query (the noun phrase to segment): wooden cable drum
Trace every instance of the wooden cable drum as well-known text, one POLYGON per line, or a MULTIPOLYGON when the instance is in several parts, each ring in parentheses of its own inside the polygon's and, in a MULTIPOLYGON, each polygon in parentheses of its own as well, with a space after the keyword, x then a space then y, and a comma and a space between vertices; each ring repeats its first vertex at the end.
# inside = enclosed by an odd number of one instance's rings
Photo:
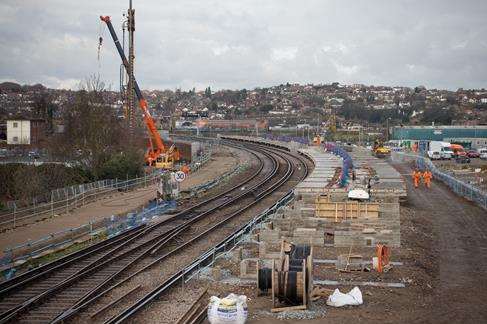
POLYGON ((303 295, 306 291, 305 286, 303 280, 303 275, 302 271, 274 271, 274 282, 276 283, 273 288, 273 292, 280 302, 282 303, 294 305, 297 304, 301 304, 303 299, 303 295))
POLYGON ((311 246, 309 245, 294 245, 291 251, 290 256, 291 259, 305 259, 310 255, 311 251, 311 246))
POLYGON ((291 271, 302 271, 303 265, 303 259, 289 259, 288 269, 286 270, 291 271))
POLYGON ((258 287, 261 292, 267 292, 272 286, 272 269, 270 268, 262 268, 258 269, 258 287))

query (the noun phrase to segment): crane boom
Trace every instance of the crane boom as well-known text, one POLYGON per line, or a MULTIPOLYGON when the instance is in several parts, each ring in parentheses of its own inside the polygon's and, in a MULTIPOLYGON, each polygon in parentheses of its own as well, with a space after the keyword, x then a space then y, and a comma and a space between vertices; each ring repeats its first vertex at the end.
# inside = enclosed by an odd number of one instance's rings
MULTIPOLYGON (((157 130, 154 120, 151 115, 149 111, 147 102, 143 96, 136 80, 134 78, 134 88, 138 101, 140 109, 143 111, 144 120, 148 129, 151 140, 151 150, 146 157, 149 161, 149 163, 156 160, 158 156, 166 153, 166 148, 158 131, 157 130)), ((115 31, 112 24, 109 16, 100 16, 101 20, 106 23, 112 38, 115 44, 124 66, 128 72, 129 67, 129 63, 126 57, 115 31)))

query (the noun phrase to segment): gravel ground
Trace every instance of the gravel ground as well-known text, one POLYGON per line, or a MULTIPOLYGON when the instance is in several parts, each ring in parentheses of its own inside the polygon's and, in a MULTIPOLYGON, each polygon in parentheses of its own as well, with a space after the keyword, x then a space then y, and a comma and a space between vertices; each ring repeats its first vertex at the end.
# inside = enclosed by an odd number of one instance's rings
MULTIPOLYGON (((5 248, 23 243, 30 240, 35 241, 52 233, 61 231, 68 228, 73 228, 88 223, 93 220, 99 220, 112 215, 123 214, 141 207, 155 197, 156 185, 151 185, 146 188, 142 188, 125 193, 117 193, 104 198, 76 209, 67 214, 62 214, 59 216, 12 230, 0 233, 0 254, 5 248)), ((244 163, 250 159, 249 154, 240 150, 224 147, 220 150, 215 152, 211 160, 200 169, 188 177, 182 184, 182 189, 186 189, 206 182, 234 169, 238 165, 244 163)))
MULTIPOLYGON (((89 321, 87 315, 111 301, 124 292, 139 284, 145 287, 124 300, 123 305, 116 306, 100 316, 95 320, 98 322, 105 320, 122 310, 129 302, 133 302, 151 289, 155 287, 176 270, 189 263, 202 253, 232 232, 238 226, 246 222, 262 211, 268 206, 272 204, 297 183, 295 179, 284 186, 280 191, 265 198, 262 203, 241 214, 236 219, 232 220, 217 231, 212 232, 203 239, 186 248, 183 253, 179 253, 166 259, 162 264, 157 265, 141 274, 130 280, 129 284, 125 284, 102 299, 94 305, 90 307, 82 314, 76 318, 74 322, 84 322, 89 321)), ((163 304, 155 303, 133 320, 136 322, 171 323, 184 313, 184 303, 173 302, 178 298, 172 296, 167 298, 170 300, 170 307, 162 301, 163 304)), ((209 225, 215 221, 214 216, 203 222, 209 225)), ((198 224, 199 228, 195 229, 194 233, 202 231, 206 226, 198 224)), ((186 235, 182 235, 181 240, 186 242, 186 235)), ((197 296, 199 289, 195 289, 194 296, 197 296)), ((294 179, 299 178, 295 174, 294 179)), ((186 286, 184 291, 188 290, 186 286)), ((176 291, 179 289, 172 289, 176 291)))
MULTIPOLYGON (((389 275, 403 277, 406 282, 406 288, 392 288, 360 287, 364 297, 364 304, 357 307, 336 308, 326 307, 326 316, 321 319, 299 321, 301 323, 349 323, 353 322, 374 323, 487 323, 487 310, 485 306, 487 281, 485 274, 487 270, 487 258, 484 252, 487 247, 487 237, 485 233, 487 222, 485 210, 455 195, 442 184, 434 181, 431 190, 412 188, 411 177, 406 177, 408 189, 408 201, 401 209, 401 226, 402 248, 392 250, 392 260, 402 261, 405 265, 395 267, 389 275)), ((252 319, 247 323, 293 323, 292 320, 280 321, 270 318, 252 319)), ((405 165, 396 165, 397 169, 404 174, 410 174, 410 169, 405 165)), ((252 300, 257 304, 265 303, 260 300, 252 300)), ((341 286, 341 291, 352 288, 341 286)))

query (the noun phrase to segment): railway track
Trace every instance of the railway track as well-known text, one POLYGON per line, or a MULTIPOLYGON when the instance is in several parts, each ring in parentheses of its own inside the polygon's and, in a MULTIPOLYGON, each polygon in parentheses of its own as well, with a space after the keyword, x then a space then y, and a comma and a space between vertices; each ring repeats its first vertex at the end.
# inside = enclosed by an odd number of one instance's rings
MULTIPOLYGON (((175 272, 169 276, 161 283, 154 288, 141 295, 139 293, 139 298, 126 308, 114 315, 103 323, 120 323, 128 321, 135 322, 140 322, 147 320, 154 322, 158 322, 150 315, 145 316, 141 315, 135 316, 159 298, 175 285, 180 284, 184 274, 184 270, 192 266, 190 265, 185 265, 186 267, 175 272)), ((281 187, 293 174, 295 169, 291 168, 286 168, 286 171, 280 179, 269 188, 264 189, 261 196, 263 200, 267 194, 270 194, 281 187)), ((308 173, 307 164, 301 161, 294 165, 296 167, 297 164, 302 164, 302 171, 299 179, 295 179, 296 183, 302 180, 308 173)), ((176 254, 179 249, 179 255, 188 253, 186 244, 181 244, 173 250, 176 254)), ((205 257, 208 258, 211 249, 207 250, 200 251, 199 258, 205 257)), ((294 164, 289 159, 285 159, 288 166, 294 164)), ((235 231, 229 231, 232 232, 238 232, 244 228, 239 226, 235 231)), ((214 246, 222 246, 221 242, 220 242, 214 246)), ((202 239, 195 236, 193 240, 202 239)), ((217 227, 221 224, 216 224, 212 227, 217 227)), ((80 321, 85 322, 86 318, 80 321)), ((282 159, 285 155, 281 155, 282 159)), ((244 207, 248 208, 249 206, 244 207)))
POLYGON ((194 242, 224 224, 244 210, 241 206, 252 205, 273 189, 283 183, 292 170, 289 160, 286 167, 282 167, 282 161, 268 149, 252 147, 253 153, 259 161, 259 165, 254 175, 245 179, 239 184, 220 194, 181 212, 168 219, 157 224, 138 227, 109 240, 101 243, 40 268, 32 271, 0 285, 0 308, 3 312, 0 316, 0 323, 8 322, 45 323, 64 320, 71 317, 87 306, 123 284, 132 278, 174 255, 185 246, 189 246, 194 242), (174 243, 176 239, 184 241, 177 248, 167 252, 167 247, 174 243), (196 233, 190 233, 196 229, 196 233), (277 178, 280 180, 270 181, 277 178))

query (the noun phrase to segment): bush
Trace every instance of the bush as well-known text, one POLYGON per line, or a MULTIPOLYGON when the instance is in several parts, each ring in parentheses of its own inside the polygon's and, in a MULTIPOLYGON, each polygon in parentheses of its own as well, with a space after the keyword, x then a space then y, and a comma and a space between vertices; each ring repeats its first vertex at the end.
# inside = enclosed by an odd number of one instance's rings
POLYGON ((3 183, 0 187, 0 200, 4 201, 9 200, 19 200, 30 201, 36 196, 48 193, 52 190, 55 189, 82 183, 90 182, 94 180, 92 174, 88 171, 79 167, 73 168, 58 164, 45 164, 38 166, 19 164, 0 165, 0 183, 3 183))
POLYGON ((117 179, 134 178, 139 177, 143 175, 143 161, 141 156, 135 152, 131 151, 112 155, 108 161, 104 163, 101 169, 99 179, 117 179))

